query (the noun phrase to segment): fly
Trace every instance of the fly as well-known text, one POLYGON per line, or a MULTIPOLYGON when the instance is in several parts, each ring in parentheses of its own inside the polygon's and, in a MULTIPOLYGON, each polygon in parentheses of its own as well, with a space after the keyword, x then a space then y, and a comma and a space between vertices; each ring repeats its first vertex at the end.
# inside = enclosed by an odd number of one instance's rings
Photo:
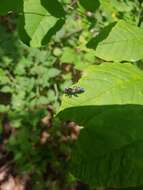
POLYGON ((84 88, 80 87, 72 87, 74 88, 68 87, 70 88, 65 88, 64 91, 65 94, 69 96, 73 96, 71 95, 77 96, 77 95, 85 92, 84 88))

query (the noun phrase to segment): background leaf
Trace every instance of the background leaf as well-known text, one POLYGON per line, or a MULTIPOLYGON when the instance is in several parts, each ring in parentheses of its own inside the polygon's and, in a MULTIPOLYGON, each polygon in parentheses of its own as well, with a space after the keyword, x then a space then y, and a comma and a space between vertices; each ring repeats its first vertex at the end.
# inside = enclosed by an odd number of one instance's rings
POLYGON ((140 28, 132 24, 126 22, 122 20, 121 20, 116 24, 110 25, 103 30, 103 32, 93 39, 88 43, 88 47, 92 48, 96 50, 95 52, 96 56, 107 61, 135 61, 143 58, 143 50, 142 52, 143 44, 143 30, 140 28))
MULTIPOLYGON (((51 36, 57 32, 63 24, 64 22, 63 18, 64 16, 64 11, 60 14, 57 15, 56 12, 57 10, 54 9, 55 14, 53 13, 53 9, 51 9, 51 5, 47 10, 48 5, 50 5, 50 2, 48 1, 44 1, 44 3, 39 0, 30 0, 28 1, 24 1, 23 8, 24 15, 21 15, 18 22, 19 24, 19 34, 23 42, 32 47, 39 47, 42 45, 46 44, 50 40, 51 36)), ((60 10, 63 10, 59 3, 58 5, 58 9, 60 6, 60 10)), ((55 1, 57 0, 53 0, 55 1)))

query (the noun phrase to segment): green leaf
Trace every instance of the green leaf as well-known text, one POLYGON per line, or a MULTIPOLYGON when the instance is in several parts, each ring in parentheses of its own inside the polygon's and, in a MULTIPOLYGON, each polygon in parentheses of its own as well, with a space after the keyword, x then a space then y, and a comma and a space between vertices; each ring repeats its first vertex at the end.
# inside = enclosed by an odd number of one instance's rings
POLYGON ((12 103, 11 103, 13 108, 17 110, 19 110, 23 109, 26 103, 24 99, 25 97, 25 93, 21 92, 18 94, 14 94, 12 97, 12 103))
POLYGON ((60 70, 55 68, 51 68, 47 71, 47 75, 49 78, 53 78, 59 75, 60 74, 60 70))
POLYGON ((14 73, 17 75, 22 75, 26 74, 26 71, 25 66, 23 62, 21 62, 17 64, 15 68, 14 73))
POLYGON ((121 1, 113 0, 109 2, 111 3, 109 4, 113 4, 111 5, 113 6, 118 10, 116 11, 123 12, 127 12, 131 11, 133 7, 130 5, 134 5, 134 3, 129 1, 121 1))
POLYGON ((61 48, 58 48, 56 47, 53 52, 54 55, 58 57, 59 56, 63 53, 62 52, 61 48))
POLYGON ((63 49, 63 53, 61 58, 61 62, 66 63, 76 64, 77 61, 79 61, 79 57, 80 58, 77 52, 73 49, 69 47, 64 47, 63 49))
POLYGON ((136 61, 143 58, 143 50, 142 52, 143 44, 143 30, 140 28, 136 26, 126 22, 122 20, 119 21, 119 22, 115 24, 115 23, 104 28, 104 29, 98 36, 94 38, 89 42, 87 46, 96 50, 95 52, 96 56, 102 59, 109 61, 136 61))
POLYGON ((48 90, 47 94, 47 98, 49 102, 51 102, 55 101, 57 97, 56 96, 54 91, 52 90, 48 90))
POLYGON ((23 0, 22 2, 22 0, 1 0, 0 13, 0 15, 4 15, 10 12, 11 11, 15 11, 15 12, 19 11, 22 5, 23 0))
POLYGON ((21 123, 21 119, 14 119, 16 120, 12 120, 11 123, 13 128, 20 128, 22 124, 21 123))
POLYGON ((12 88, 10 86, 4 85, 1 89, 0 91, 5 93, 9 93, 10 92, 11 93, 12 92, 12 88))
POLYGON ((1 84, 5 84, 9 83, 9 79, 7 75, 6 76, 6 72, 2 69, 0 67, 0 80, 1 84))
POLYGON ((104 11, 110 13, 110 14, 115 13, 118 11, 121 12, 128 12, 132 10, 132 6, 130 6, 134 3, 129 1, 125 1, 109 0, 100 0, 101 6, 104 11))
POLYGON ((37 100, 37 102, 36 100, 37 105, 43 105, 41 104, 45 105, 43 104, 48 104, 49 102, 48 98, 44 96, 40 96, 37 100))
POLYGON ((127 63, 123 64, 119 63, 109 63, 111 64, 104 63, 104 64, 92 66, 89 67, 84 71, 83 76, 80 80, 76 85, 85 88, 85 92, 77 96, 68 97, 67 95, 63 96, 63 102, 62 100, 61 110, 65 110, 66 108, 73 107, 83 106, 90 105, 101 105, 122 104, 133 104, 131 103, 138 104, 142 104, 143 100, 142 98, 143 94, 142 89, 143 72, 137 67, 131 64, 127 63), (137 86, 137 89, 133 89, 134 85, 138 85, 138 81, 140 85, 141 86, 137 86))
POLYGON ((90 67, 85 71, 83 76, 76 85, 84 88, 85 92, 76 96, 63 96, 61 108, 57 116, 63 120, 70 121, 74 121, 84 127, 81 131, 78 139, 72 153, 72 162, 71 171, 77 178, 93 187, 131 187, 143 185, 142 178, 143 180, 143 152, 142 148, 143 144, 143 116, 142 118, 143 110, 143 71, 131 64, 113 63, 115 64, 104 64, 90 67))
POLYGON ((40 0, 25 0, 23 6, 23 10, 24 14, 20 16, 19 21, 19 34, 23 42, 32 47, 40 47, 41 45, 45 45, 50 39, 53 34, 54 34, 60 29, 64 22, 64 14, 65 14, 62 8, 59 3, 55 0, 53 1, 53 5, 58 4, 57 9, 53 10, 52 6, 51 5, 51 0, 50 1, 40 0))
POLYGON ((1 105, 0 106, 0 113, 8 112, 9 110, 9 106, 1 105))

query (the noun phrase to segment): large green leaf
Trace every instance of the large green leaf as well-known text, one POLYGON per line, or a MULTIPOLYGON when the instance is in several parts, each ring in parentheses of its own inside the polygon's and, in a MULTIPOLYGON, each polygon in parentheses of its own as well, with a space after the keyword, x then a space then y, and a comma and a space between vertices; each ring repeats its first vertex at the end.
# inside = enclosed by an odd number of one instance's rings
POLYGON ((109 64, 106 63, 98 66, 92 66, 87 69, 77 85, 85 88, 85 92, 77 97, 64 96, 62 102, 61 108, 58 115, 62 120, 69 120, 77 122, 79 125, 84 126, 73 150, 72 157, 72 165, 71 170, 74 175, 78 178, 91 186, 96 187, 102 186, 109 187, 131 187, 143 184, 143 148, 143 102, 143 72, 135 66, 131 64, 123 64, 119 63, 109 64))
POLYGON ((64 17, 65 13, 58 1, 56 0, 50 1, 52 0, 25 0, 23 4, 23 15, 20 16, 19 21, 19 34, 23 42, 33 47, 39 47, 42 45, 44 45, 50 40, 51 36, 55 34, 60 28, 63 25, 64 21, 64 17), (52 2, 54 6, 50 6, 52 5, 52 2))
POLYGON ((111 25, 110 25, 103 30, 98 36, 94 38, 88 43, 88 47, 92 48, 96 50, 95 52, 96 56, 108 61, 125 61, 123 60, 131 61, 135 61, 143 58, 143 50, 142 52, 143 46, 143 29, 140 28, 132 24, 126 22, 122 20, 121 19, 118 23, 111 25))

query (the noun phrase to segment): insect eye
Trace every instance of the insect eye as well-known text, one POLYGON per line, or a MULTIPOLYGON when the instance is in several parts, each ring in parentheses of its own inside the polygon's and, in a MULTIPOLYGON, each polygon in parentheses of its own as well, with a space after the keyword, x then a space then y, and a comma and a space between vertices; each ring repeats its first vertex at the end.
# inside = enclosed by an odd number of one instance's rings
POLYGON ((82 92, 85 92, 84 88, 80 88, 81 93, 82 92))

